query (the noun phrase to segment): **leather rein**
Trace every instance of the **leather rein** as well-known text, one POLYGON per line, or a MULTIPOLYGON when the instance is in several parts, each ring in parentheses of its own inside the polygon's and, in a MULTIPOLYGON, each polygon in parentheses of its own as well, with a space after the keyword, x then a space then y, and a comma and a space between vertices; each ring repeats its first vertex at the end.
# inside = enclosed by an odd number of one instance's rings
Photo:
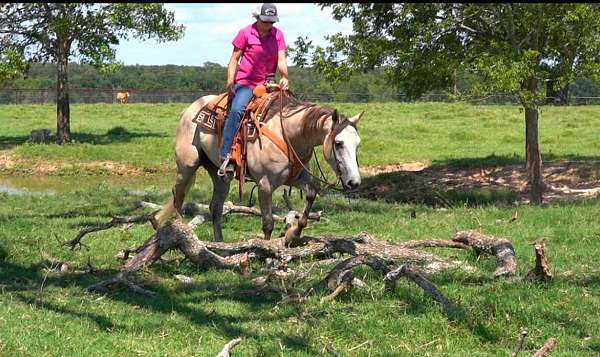
MULTIPOLYGON (((335 162, 335 171, 337 179, 336 183, 331 183, 327 181, 319 165, 319 169, 323 178, 322 179, 311 172, 310 170, 299 157, 299 156, 293 147, 285 131, 283 123, 283 95, 288 95, 287 92, 281 92, 279 101, 280 106, 279 111, 280 122, 282 134, 283 137, 288 149, 288 158, 290 150, 293 155, 293 157, 309 175, 326 185, 326 188, 330 188, 341 192, 345 191, 336 187, 338 182, 341 182, 341 167, 343 165, 337 156, 334 143, 330 143, 329 145, 325 145, 326 141, 334 141, 336 136, 348 125, 351 123, 347 120, 336 125, 332 124, 331 132, 326 136, 324 145, 324 154, 327 146, 329 146, 335 162)), ((290 177, 291 180, 295 179, 299 174, 299 173, 290 177)), ((314 148, 308 156, 308 160, 312 155, 314 148)))

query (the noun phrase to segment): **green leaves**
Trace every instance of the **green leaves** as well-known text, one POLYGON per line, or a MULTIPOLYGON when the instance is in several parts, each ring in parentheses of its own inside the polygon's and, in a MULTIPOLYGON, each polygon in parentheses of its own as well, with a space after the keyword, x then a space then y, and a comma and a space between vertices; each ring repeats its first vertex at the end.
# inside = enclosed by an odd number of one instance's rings
MULTIPOLYGON (((316 48, 311 52, 312 65, 330 80, 346 80, 354 70, 364 71, 384 67, 390 81, 413 97, 434 89, 448 89, 453 85, 452 74, 455 70, 465 70, 484 78, 484 83, 475 88, 482 94, 494 91, 504 91, 518 95, 524 104, 536 106, 540 94, 525 85, 533 80, 539 83, 549 79, 566 84, 580 74, 600 78, 600 7, 592 4, 420 4, 379 4, 369 3, 351 4, 321 3, 321 8, 330 7, 335 20, 350 18, 353 24, 353 35, 338 34, 328 38, 330 45, 316 48)), ((310 49, 302 41, 293 60, 299 59, 305 66, 310 49)))
POLYGON ((8 47, 3 49, 0 53, 0 83, 6 80, 10 80, 18 76, 24 72, 27 66, 23 60, 22 56, 15 47, 8 47))
MULTIPOLYGON (((17 63, 15 53, 20 53, 22 62, 57 60, 60 46, 64 46, 68 57, 77 57, 83 62, 90 63, 105 69, 115 63, 115 45, 119 44, 119 39, 133 37, 146 39, 155 38, 159 41, 170 41, 180 39, 184 33, 184 26, 175 24, 173 12, 165 10, 163 5, 159 3, 33 3, 26 4, 8 3, 3 5, 0 14, 0 58, 3 68, 8 68, 8 63, 17 63)), ((22 67, 10 65, 17 70, 22 67)))

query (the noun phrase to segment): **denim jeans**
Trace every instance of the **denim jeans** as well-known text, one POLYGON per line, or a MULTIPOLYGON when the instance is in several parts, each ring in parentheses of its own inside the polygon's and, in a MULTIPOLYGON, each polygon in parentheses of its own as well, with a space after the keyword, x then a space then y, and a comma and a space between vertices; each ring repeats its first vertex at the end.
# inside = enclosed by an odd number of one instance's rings
POLYGON ((220 153, 221 158, 224 158, 230 151, 234 137, 246 108, 246 107, 253 95, 253 90, 251 87, 235 84, 234 89, 235 92, 230 109, 226 117, 223 132, 223 142, 220 153))

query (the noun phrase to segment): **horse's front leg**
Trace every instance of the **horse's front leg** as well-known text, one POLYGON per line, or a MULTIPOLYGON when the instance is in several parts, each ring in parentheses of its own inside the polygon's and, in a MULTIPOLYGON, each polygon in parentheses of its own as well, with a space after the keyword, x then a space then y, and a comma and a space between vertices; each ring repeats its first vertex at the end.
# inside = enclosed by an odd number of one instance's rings
POLYGON ((307 225, 309 213, 316 198, 317 193, 316 188, 312 181, 304 175, 303 177, 304 179, 298 182, 297 187, 303 190, 306 196, 305 206, 303 212, 298 221, 297 225, 293 225, 286 231, 285 236, 285 245, 288 246, 295 239, 300 238, 302 231, 307 225))
POLYGON ((204 165, 211 177, 213 185, 213 193, 209 207, 210 211, 213 228, 214 241, 223 242, 222 224, 223 208, 225 200, 229 192, 231 182, 222 180, 217 174, 218 167, 209 162, 204 165))
POLYGON ((274 228, 274 223, 272 211, 272 187, 270 183, 267 179, 263 178, 264 179, 259 180, 258 187, 258 194, 260 207, 261 211, 262 221, 262 228, 264 235, 264 239, 268 240, 271 238, 272 232, 274 228))

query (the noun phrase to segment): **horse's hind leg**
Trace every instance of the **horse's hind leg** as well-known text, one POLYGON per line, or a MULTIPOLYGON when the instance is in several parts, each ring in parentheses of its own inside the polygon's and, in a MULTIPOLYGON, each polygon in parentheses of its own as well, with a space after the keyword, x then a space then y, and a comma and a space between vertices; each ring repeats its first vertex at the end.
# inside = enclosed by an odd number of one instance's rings
POLYGON ((174 207, 178 218, 181 218, 183 214, 182 208, 184 201, 184 199, 195 180, 195 176, 198 166, 192 166, 180 165, 178 162, 177 167, 176 182, 172 188, 173 200, 174 207))
POLYGON ((155 217, 159 224, 161 225, 170 217, 174 210, 178 218, 181 218, 182 214, 182 208, 184 199, 187 193, 195 181, 195 174, 199 166, 199 154, 194 146, 187 146, 183 148, 176 146, 176 160, 177 170, 175 183, 172 188, 172 197, 164 203, 162 209, 157 213, 155 217))
POLYGON ((208 160, 203 165, 208 172, 212 180, 213 186, 213 192, 209 208, 210 210, 213 228, 214 241, 223 242, 222 225, 223 206, 229 192, 230 186, 230 181, 225 181, 217 175, 218 168, 208 160))
POLYGON ((184 201, 184 199, 195 180, 195 175, 204 154, 197 149, 193 144, 176 145, 176 160, 177 168, 176 181, 172 189, 174 207, 176 211, 177 216, 180 217, 183 215, 182 208, 184 201))

